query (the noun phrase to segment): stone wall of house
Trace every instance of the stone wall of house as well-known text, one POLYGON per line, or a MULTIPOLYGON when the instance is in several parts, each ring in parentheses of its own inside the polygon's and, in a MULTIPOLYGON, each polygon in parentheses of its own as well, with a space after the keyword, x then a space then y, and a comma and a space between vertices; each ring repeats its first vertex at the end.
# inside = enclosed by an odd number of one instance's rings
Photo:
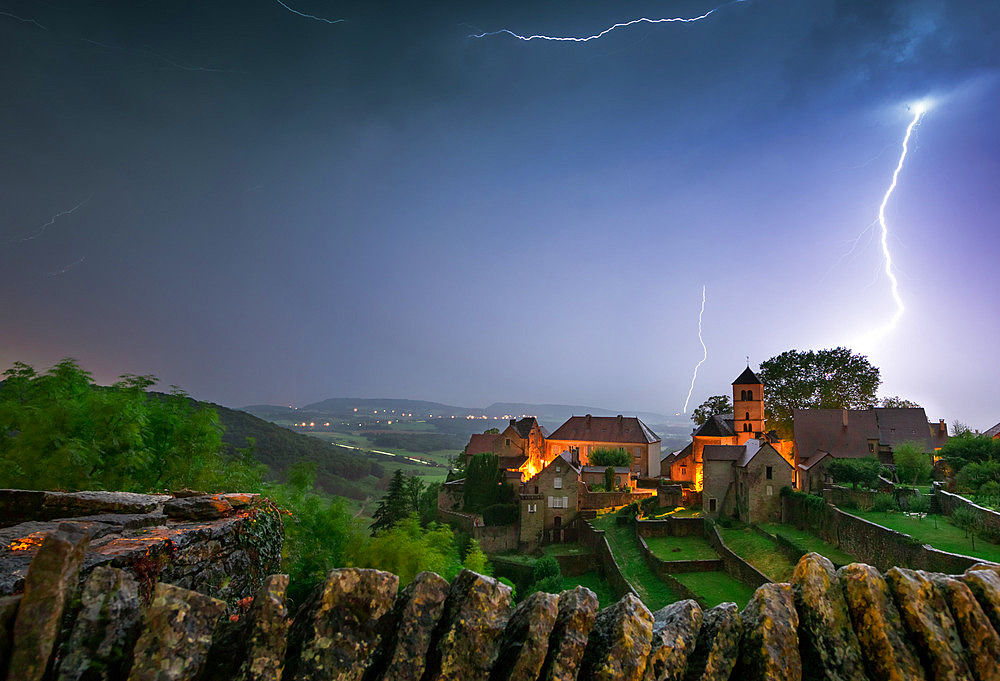
POLYGON ((24 594, 0 600, 0 679, 26 681, 101 679, 255 681, 341 679, 347 681, 402 679, 488 681, 492 679, 630 681, 649 679, 739 679, 743 681, 799 681, 805 679, 995 679, 1000 653, 1000 567, 978 565, 957 576, 893 568, 884 574, 869 565, 853 564, 837 570, 818 554, 806 554, 795 568, 789 584, 763 584, 741 612, 732 602, 706 610, 693 600, 678 601, 652 614, 631 592, 602 610, 594 594, 581 586, 557 595, 536 592, 514 607, 510 588, 493 579, 464 570, 450 583, 433 573, 421 573, 401 591, 396 575, 374 569, 336 568, 289 617, 285 575, 269 575, 243 611, 227 616, 222 600, 159 582, 149 604, 143 604, 135 578, 123 570, 106 566, 95 568, 77 591, 86 535, 73 527, 48 534, 28 572, 24 594))
POLYGON ((958 573, 982 561, 972 557, 946 552, 921 543, 910 536, 875 524, 827 504, 818 511, 807 508, 805 500, 795 495, 783 496, 783 522, 814 532, 827 541, 862 561, 883 570, 896 566, 947 573, 958 573))
POLYGON ((941 512, 946 515, 951 515, 956 508, 964 508, 972 512, 977 516, 985 531, 995 536, 1000 535, 1000 513, 977 504, 962 496, 945 491, 940 484, 936 482, 933 493, 936 497, 941 512))
POLYGON ((29 566, 47 534, 63 528, 87 537, 80 570, 82 579, 99 566, 119 567, 134 575, 144 595, 149 596, 156 582, 164 582, 220 598, 232 607, 238 600, 253 596, 266 576, 279 568, 283 535, 280 513, 274 505, 258 495, 226 494, 147 495, 115 492, 83 492, 69 493, 23 490, 0 490, 0 583, 0 596, 22 593, 29 566))

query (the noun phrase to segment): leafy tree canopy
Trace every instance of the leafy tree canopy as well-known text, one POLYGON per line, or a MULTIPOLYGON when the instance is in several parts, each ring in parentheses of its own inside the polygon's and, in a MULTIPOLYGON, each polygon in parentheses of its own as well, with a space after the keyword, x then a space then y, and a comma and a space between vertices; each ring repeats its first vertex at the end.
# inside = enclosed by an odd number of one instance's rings
POLYGON ((715 415, 726 414, 733 414, 733 405, 729 396, 725 395, 718 395, 712 396, 707 399, 693 411, 691 419, 697 426, 701 426, 710 418, 715 415))
POLYGON ((466 465, 464 491, 464 508, 469 511, 479 511, 489 506, 505 503, 512 503, 514 499, 514 491, 511 485, 506 482, 504 472, 499 465, 499 457, 491 453, 480 453, 472 457, 466 465))
POLYGON ((878 406, 885 408, 919 408, 921 405, 909 400, 896 396, 886 396, 881 399, 878 406))
POLYGON ((629 467, 631 460, 629 454, 624 448, 595 448, 588 454, 589 465, 598 466, 629 467))
POLYGON ((863 355, 856 354, 843 347, 815 351, 789 350, 762 363, 759 375, 764 387, 769 427, 776 429, 782 437, 789 438, 792 431, 792 413, 794 409, 813 408, 836 409, 863 409, 873 407, 877 402, 875 393, 881 382, 879 370, 863 355))
POLYGON ((893 459, 898 479, 901 483, 913 485, 926 482, 930 479, 933 469, 930 455, 924 451, 921 445, 917 443, 903 443, 894 448, 893 459))
POLYGON ((876 457, 855 458, 835 459, 826 464, 826 470, 837 483, 850 483, 855 490, 860 485, 866 488, 878 488, 879 478, 883 471, 883 467, 876 457))

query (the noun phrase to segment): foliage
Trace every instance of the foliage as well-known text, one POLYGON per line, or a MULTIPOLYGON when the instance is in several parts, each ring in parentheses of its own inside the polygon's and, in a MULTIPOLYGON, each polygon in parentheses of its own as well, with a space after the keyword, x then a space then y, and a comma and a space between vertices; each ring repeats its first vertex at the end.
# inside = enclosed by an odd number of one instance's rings
POLYGON ((960 472, 962 468, 971 463, 980 463, 990 461, 1000 461, 1000 441, 981 435, 974 434, 967 430, 950 438, 943 444, 939 453, 954 471, 960 472))
POLYGON ((509 525, 517 522, 519 515, 519 506, 516 504, 494 504, 483 509, 482 513, 483 521, 486 526, 500 526, 509 525))
POLYGON ((976 494, 985 485, 990 482, 1000 483, 1000 461, 987 460, 987 461, 969 463, 961 468, 955 476, 956 485, 963 492, 976 494))
POLYGON ((1000 483, 994 480, 991 480, 984 483, 979 489, 977 493, 977 499, 982 503, 992 506, 1000 505, 1000 483))
POLYGON ((933 468, 930 455, 923 451, 919 443, 905 442, 894 448, 893 456, 897 477, 900 482, 908 484, 919 484, 929 481, 933 468))
POLYGON ((506 482, 504 472, 499 466, 499 457, 491 453, 479 453, 470 459, 466 468, 464 491, 464 510, 476 512, 486 507, 501 503, 513 503, 515 495, 512 486, 506 482))
POLYGON ((471 539, 462 566, 467 569, 483 575, 492 576, 493 569, 486 555, 482 550, 479 543, 476 539, 471 539))
POLYGON ((716 395, 708 398, 700 405, 694 409, 691 419, 697 426, 701 426, 713 416, 723 414, 732 414, 733 410, 733 405, 731 399, 728 395, 716 395))
POLYGON ((370 527, 372 536, 376 536, 379 531, 390 529, 400 521, 408 517, 413 507, 410 496, 408 493, 406 477, 401 469, 397 469, 391 478, 387 492, 380 501, 378 506, 373 516, 373 521, 370 527))
POLYGON ((527 591, 529 595, 537 591, 541 591, 549 593, 558 593, 562 588, 562 578, 561 569, 557 560, 551 556, 547 555, 538 559, 533 567, 532 583, 527 591))
POLYGON ((596 466, 629 467, 631 459, 627 451, 622 448, 599 448, 592 449, 588 456, 589 465, 596 466))
POLYGON ((981 525, 980 519, 977 513, 966 507, 958 507, 953 511, 949 517, 950 521, 956 526, 964 531, 967 538, 972 540, 973 549, 975 549, 975 533, 980 529, 981 525))
POLYGON ((835 409, 864 409, 876 405, 875 393, 881 381, 879 370, 869 362, 866 356, 854 353, 843 347, 815 351, 789 350, 762 363, 759 376, 764 386, 769 426, 774 428, 786 439, 792 433, 792 415, 794 409, 814 408, 835 409))
POLYGON ((930 509, 930 496, 925 494, 916 494, 914 495, 910 495, 907 500, 908 506, 908 510, 913 513, 924 514, 928 513, 930 509))
POLYGON ((615 470, 614 466, 609 466, 605 469, 604 476, 604 489, 607 491, 613 491, 615 483, 615 470))
POLYGON ((450 580, 461 568, 452 530, 446 525, 433 524, 425 528, 421 527, 419 520, 415 514, 400 522, 391 529, 381 532, 377 536, 355 546, 352 551, 352 561, 355 566, 375 568, 395 573, 400 577, 400 586, 407 584, 421 571, 433 571, 450 580))
POLYGON ((899 506, 893 493, 880 493, 875 494, 873 508, 877 511, 899 511, 899 506))
POLYGON ((254 460, 252 443, 232 458, 222 454, 222 431, 217 413, 190 400, 185 393, 176 388, 168 395, 147 394, 146 390, 156 382, 152 376, 125 375, 110 387, 95 386, 90 375, 71 359, 64 359, 42 375, 27 364, 17 362, 6 373, 0 393, 0 485, 32 489, 107 489, 143 492, 186 487, 215 491, 239 486, 243 491, 259 490, 266 469, 254 460))
POLYGON ((883 408, 919 408, 921 405, 907 399, 902 398, 898 396, 888 396, 882 398, 879 402, 879 406, 883 408))
POLYGON ((878 488, 879 478, 884 468, 875 456, 855 459, 833 459, 826 464, 826 470, 837 483, 850 483, 853 489, 857 489, 859 485, 866 488, 878 488))

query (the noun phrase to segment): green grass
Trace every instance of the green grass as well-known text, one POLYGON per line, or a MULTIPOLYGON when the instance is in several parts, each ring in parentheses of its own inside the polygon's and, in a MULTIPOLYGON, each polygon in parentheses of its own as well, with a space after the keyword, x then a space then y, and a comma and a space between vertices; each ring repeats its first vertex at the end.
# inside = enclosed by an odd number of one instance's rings
POLYGON ((624 576, 637 592, 640 598, 652 612, 680 599, 670 587, 659 579, 648 567, 631 525, 616 525, 614 514, 606 514, 591 521, 597 529, 605 530, 607 539, 613 554, 624 576))
POLYGON ((562 590, 572 589, 579 585, 589 589, 594 592, 598 599, 601 608, 608 607, 616 602, 613 591, 607 581, 601 577, 599 573, 594 571, 575 576, 564 576, 562 579, 562 590))
POLYGON ((550 556, 567 555, 579 555, 592 554, 591 548, 583 546, 577 543, 562 543, 558 544, 551 544, 546 546, 542 549, 545 554, 550 556))
POLYGON ((937 516, 936 528, 934 516, 929 515, 922 519, 904 515, 899 512, 856 511, 852 509, 849 513, 888 528, 907 534, 921 542, 943 551, 967 555, 1000 563, 1000 545, 990 543, 980 538, 975 538, 975 549, 971 539, 966 537, 965 532, 953 525, 943 516, 937 516))
POLYGON ((696 560, 717 559, 718 555, 705 538, 699 534, 695 536, 665 537, 648 537, 644 538, 651 552, 657 557, 664 561, 687 560, 696 560))
POLYGON ((725 529, 720 527, 719 530, 726 545, 734 552, 775 582, 786 582, 791 576, 794 566, 780 551, 773 540, 756 532, 750 528, 725 529))
POLYGON ((735 602, 742 610, 752 596, 755 590, 724 572, 720 571, 702 572, 681 573, 673 576, 700 597, 704 599, 709 608, 724 602, 735 602))
POLYGON ((844 565, 857 562, 857 558, 851 555, 827 542, 817 535, 807 530, 801 530, 790 525, 773 523, 759 526, 766 532, 772 535, 781 536, 807 552, 815 552, 826 557, 837 565, 844 565))

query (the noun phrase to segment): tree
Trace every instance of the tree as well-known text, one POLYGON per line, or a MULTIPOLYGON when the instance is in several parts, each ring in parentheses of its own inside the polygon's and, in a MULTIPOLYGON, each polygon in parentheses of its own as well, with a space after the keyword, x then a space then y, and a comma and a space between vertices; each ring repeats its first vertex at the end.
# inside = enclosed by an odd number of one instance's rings
POLYGON ((559 593, 562 589, 562 578, 561 569, 557 560, 553 556, 545 555, 536 561, 533 569, 532 584, 528 590, 528 594, 540 591, 551 593, 559 593))
POLYGON ((783 438, 790 438, 792 431, 792 415, 794 409, 814 408, 833 409, 864 409, 872 407, 877 403, 875 393, 881 382, 879 370, 863 355, 853 353, 847 348, 840 347, 816 351, 789 350, 762 363, 758 376, 763 384, 769 425, 777 430, 783 438))
POLYGON ((467 465, 464 488, 464 506, 466 510, 475 512, 491 505, 514 502, 514 492, 512 486, 506 482, 504 471, 499 466, 499 457, 491 453, 480 453, 472 457, 467 465))
POLYGON ((879 403, 879 406, 883 408, 919 408, 920 405, 912 401, 896 396, 888 396, 882 398, 879 403))
POLYGON ((613 466, 609 466, 605 469, 604 476, 604 482, 605 490, 609 492, 614 491, 615 485, 615 469, 613 466))
POLYGON ((377 536, 380 531, 392 529, 401 521, 409 516, 411 508, 410 497, 408 490, 408 483, 402 470, 397 468, 391 479, 386 493, 382 498, 373 516, 373 521, 370 526, 372 537, 377 536))
POLYGON ((493 569, 486 555, 482 550, 478 541, 474 538, 469 541, 469 546, 462 564, 464 568, 483 575, 492 576, 493 569))
POLYGON ((697 426, 701 426, 713 416, 723 414, 733 414, 733 407, 730 396, 725 395, 712 396, 707 399, 693 411, 691 419, 697 426))
POLYGON ((876 457, 834 459, 826 464, 826 470, 837 483, 850 483, 853 489, 857 489, 859 484, 867 488, 877 488, 883 469, 882 465, 876 457))
POLYGON ((589 465, 597 466, 628 467, 631 461, 629 454, 624 448, 596 448, 589 453, 588 457, 589 465))
POLYGON ((899 482, 913 485, 929 481, 933 468, 929 454, 925 453, 919 443, 906 442, 899 445, 893 450, 893 458, 899 482))

